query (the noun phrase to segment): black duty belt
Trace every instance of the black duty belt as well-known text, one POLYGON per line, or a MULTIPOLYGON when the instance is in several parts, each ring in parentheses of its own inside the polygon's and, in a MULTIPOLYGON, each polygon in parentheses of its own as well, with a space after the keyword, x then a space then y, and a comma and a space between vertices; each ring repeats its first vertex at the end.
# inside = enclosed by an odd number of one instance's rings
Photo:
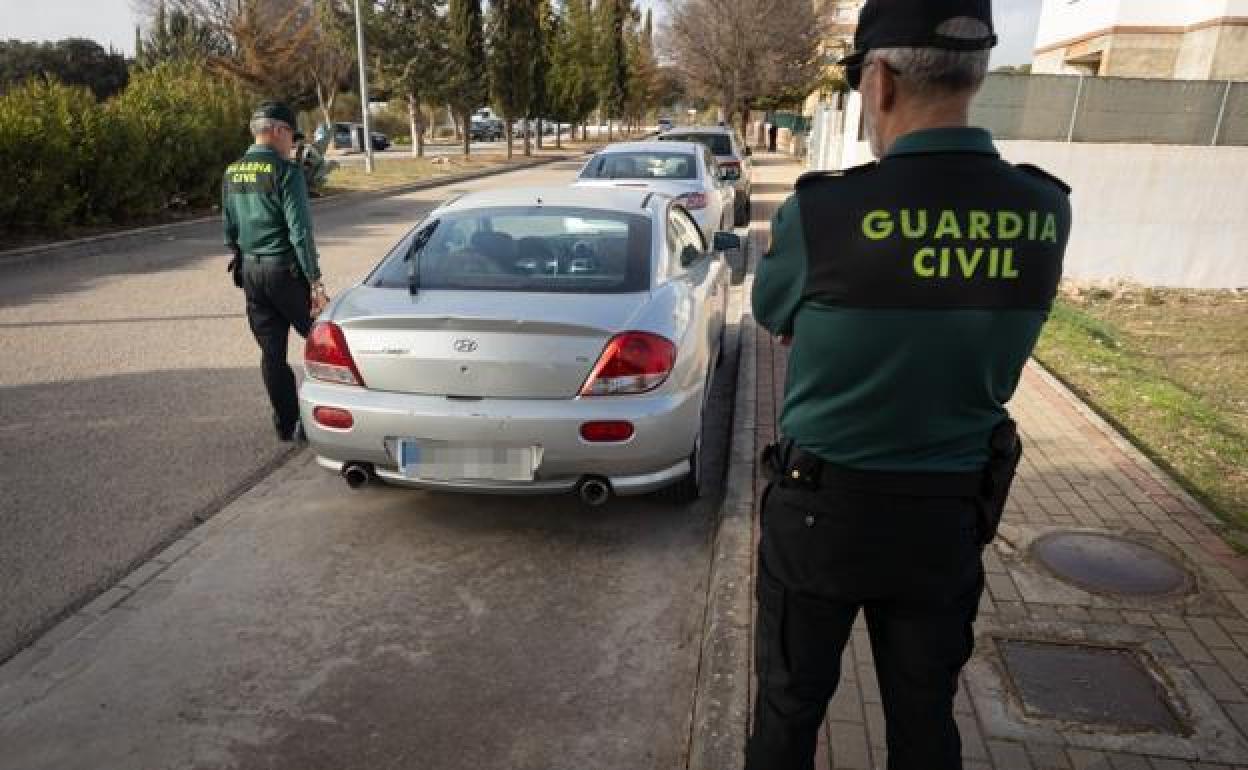
POLYGON ((834 465, 798 447, 789 440, 781 443, 769 445, 763 452, 762 467, 765 476, 771 481, 781 486, 814 490, 831 488, 839 490, 918 497, 955 497, 979 498, 985 493, 985 471, 963 472, 909 472, 863 471, 834 465))
POLYGON ((291 264, 295 261, 293 254, 273 255, 262 255, 244 254, 244 260, 255 262, 262 264, 291 264))

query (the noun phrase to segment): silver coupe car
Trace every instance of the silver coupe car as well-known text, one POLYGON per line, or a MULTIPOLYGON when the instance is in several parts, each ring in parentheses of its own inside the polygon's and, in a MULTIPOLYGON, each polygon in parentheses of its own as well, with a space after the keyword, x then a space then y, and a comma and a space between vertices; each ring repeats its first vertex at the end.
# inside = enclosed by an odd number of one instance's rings
POLYGON ((300 399, 305 432, 321 466, 342 474, 353 488, 374 480, 417 487, 496 493, 575 493, 596 506, 615 496, 662 491, 683 503, 699 496, 702 423, 715 362, 721 357, 729 276, 722 252, 741 247, 737 235, 719 231, 707 242, 685 208, 669 196, 640 190, 566 188, 528 189, 472 193, 442 205, 404 237, 361 284, 341 294, 322 315, 308 337, 300 399))

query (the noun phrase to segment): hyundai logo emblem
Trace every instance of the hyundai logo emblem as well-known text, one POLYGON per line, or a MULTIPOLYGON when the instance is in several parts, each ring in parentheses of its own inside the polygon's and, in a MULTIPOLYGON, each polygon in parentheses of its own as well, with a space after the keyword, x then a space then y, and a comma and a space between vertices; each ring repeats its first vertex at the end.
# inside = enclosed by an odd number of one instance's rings
POLYGON ((471 339, 456 339, 453 344, 453 349, 459 353, 470 353, 476 351, 478 347, 478 341, 471 339))

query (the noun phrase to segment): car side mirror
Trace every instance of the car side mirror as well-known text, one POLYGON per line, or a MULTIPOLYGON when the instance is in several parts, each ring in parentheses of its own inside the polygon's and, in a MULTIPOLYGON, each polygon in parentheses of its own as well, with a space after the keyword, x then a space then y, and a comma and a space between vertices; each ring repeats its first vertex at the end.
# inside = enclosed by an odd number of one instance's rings
POLYGON ((683 268, 688 268, 705 255, 692 245, 686 245, 680 255, 680 263, 683 268))
POLYGON ((742 241, 739 235, 730 232, 721 231, 714 234, 714 250, 717 252, 723 252, 742 249, 742 241))

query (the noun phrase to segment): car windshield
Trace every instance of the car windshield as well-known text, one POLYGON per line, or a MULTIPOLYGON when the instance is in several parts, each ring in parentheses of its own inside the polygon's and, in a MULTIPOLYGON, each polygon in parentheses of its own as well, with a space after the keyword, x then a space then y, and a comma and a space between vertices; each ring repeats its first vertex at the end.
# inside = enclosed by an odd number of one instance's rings
POLYGON ((660 179, 691 180, 697 178, 697 160, 692 154, 676 152, 639 151, 635 152, 613 152, 600 154, 589 162, 581 174, 581 179, 660 179))
POLYGON ((651 226, 649 218, 640 214, 567 207, 533 207, 488 208, 448 212, 438 217, 439 224, 422 249, 412 249, 416 234, 430 223, 414 230, 386 258, 366 283, 381 288, 548 292, 563 293, 628 293, 649 289, 651 226))
POLYGON ((709 147, 714 155, 719 156, 733 155, 732 143, 729 135, 722 133, 709 133, 692 133, 666 134, 662 137, 662 141, 680 141, 697 142, 709 147))

